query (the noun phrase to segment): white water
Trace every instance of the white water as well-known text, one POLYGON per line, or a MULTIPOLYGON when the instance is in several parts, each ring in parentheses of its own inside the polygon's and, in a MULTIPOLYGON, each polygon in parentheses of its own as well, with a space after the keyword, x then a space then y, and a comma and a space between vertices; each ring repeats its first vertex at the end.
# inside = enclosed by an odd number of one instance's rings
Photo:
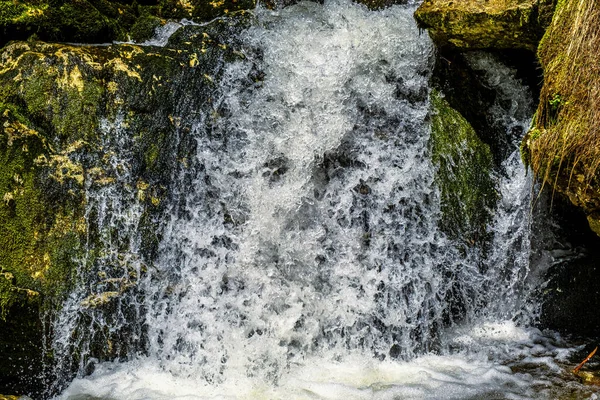
MULTIPOLYGON (((244 33, 244 40, 259 53, 249 52, 245 61, 228 66, 213 113, 198 120, 194 133, 199 148, 186 176, 181 176, 162 235, 159 259, 140 284, 147 327, 147 356, 131 355, 128 362, 101 362, 91 376, 77 378, 59 398, 152 399, 254 398, 273 399, 389 399, 552 398, 555 381, 569 352, 560 341, 511 322, 527 323, 532 311, 526 303, 533 286, 529 263, 528 183, 516 152, 505 162, 506 176, 498 182, 502 198, 492 227, 494 249, 486 260, 477 260, 473 254, 462 255, 437 227, 440 216, 439 195, 434 184, 435 167, 428 158, 429 124, 428 80, 431 72, 433 49, 428 37, 419 34, 412 17, 414 6, 397 6, 377 13, 347 1, 330 1, 323 6, 307 2, 275 13, 260 11, 258 24, 244 33), (255 62, 264 73, 264 80, 249 85, 247 78, 255 62), (535 372, 510 369, 524 360, 535 372)), ((514 97, 514 108, 493 110, 506 124, 526 124, 527 94, 510 70, 483 55, 475 64, 492 63, 505 92, 514 97)), ((73 311, 84 296, 75 294, 61 321, 73 321, 73 311)), ((62 324, 63 340, 74 323, 62 324)), ((127 248, 135 252, 135 242, 127 248)))
POLYGON ((166 371, 155 359, 142 358, 126 363, 102 363, 90 378, 76 379, 60 398, 69 399, 274 399, 503 399, 558 398, 572 391, 580 398, 596 399, 593 389, 582 389, 577 383, 568 381, 569 377, 564 368, 571 350, 565 348, 559 337, 549 337, 534 329, 517 328, 513 322, 506 322, 482 324, 456 333, 450 342, 459 349, 448 355, 424 355, 409 361, 382 361, 356 354, 348 356, 342 361, 327 360, 322 357, 308 357, 304 363, 295 365, 283 374, 278 385, 271 385, 249 376, 240 369, 221 385, 211 385, 196 377, 180 377, 166 371))

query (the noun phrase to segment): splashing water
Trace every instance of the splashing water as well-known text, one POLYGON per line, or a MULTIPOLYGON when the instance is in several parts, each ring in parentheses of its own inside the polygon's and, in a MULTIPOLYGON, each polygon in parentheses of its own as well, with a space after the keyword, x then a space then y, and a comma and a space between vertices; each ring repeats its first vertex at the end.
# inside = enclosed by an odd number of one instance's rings
MULTIPOLYGON (((534 329, 519 328, 512 319, 525 323, 533 311, 524 306, 535 283, 529 279, 529 184, 516 151, 505 163, 499 186, 502 198, 492 224, 493 250, 485 261, 464 254, 437 228, 440 216, 439 194, 434 184, 435 168, 429 157, 429 86, 433 48, 427 36, 420 35, 412 17, 415 5, 397 6, 379 12, 342 0, 320 5, 306 2, 275 12, 257 10, 259 22, 242 34, 248 49, 246 60, 228 64, 212 114, 199 119, 192 133, 198 145, 195 157, 179 179, 162 229, 158 260, 137 284, 144 297, 136 307, 140 328, 135 334, 147 338, 146 355, 97 365, 93 375, 76 379, 60 397, 65 399, 96 398, 158 399, 162 398, 377 399, 410 398, 439 399, 551 397, 552 378, 536 378, 528 372, 517 372, 510 360, 525 359, 558 375, 562 372, 558 363, 569 355, 559 337, 549 338, 534 329), (265 78, 248 79, 257 66, 265 78)), ((510 132, 528 123, 531 99, 512 71, 485 55, 473 56, 473 67, 498 72, 487 77, 514 100, 508 110, 500 105, 491 111, 510 132)), ((90 192, 99 216, 110 215, 131 234, 140 218, 133 193, 124 184, 116 193, 90 192)), ((65 339, 78 323, 74 316, 85 297, 82 289, 70 298, 58 323, 58 342, 65 339)), ((136 241, 130 238, 126 249, 134 260, 138 250, 136 241)), ((105 319, 88 326, 90 330, 111 327, 105 319)), ((114 263, 109 254, 97 263, 114 263)), ((139 277, 143 267, 134 262, 139 277)))

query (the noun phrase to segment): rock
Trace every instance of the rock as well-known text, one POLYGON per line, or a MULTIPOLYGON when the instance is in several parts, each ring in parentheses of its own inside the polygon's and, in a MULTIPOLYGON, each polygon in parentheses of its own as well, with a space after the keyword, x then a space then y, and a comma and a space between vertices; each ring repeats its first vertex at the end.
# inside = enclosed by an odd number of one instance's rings
MULTIPOLYGON (((494 113, 489 111, 498 107, 511 110, 505 105, 510 96, 500 93, 498 86, 507 83, 499 80, 492 86, 486 76, 486 72, 477 66, 476 60, 482 58, 483 52, 469 52, 441 51, 436 59, 436 63, 432 80, 432 85, 444 93, 444 99, 469 122, 483 142, 490 146, 496 170, 503 170, 502 162, 514 151, 514 143, 522 138, 524 132, 509 130, 505 123, 494 113)), ((515 51, 495 52, 491 58, 517 72, 515 77, 527 85, 536 98, 536 86, 542 77, 535 71, 532 75, 530 66, 535 65, 535 56, 529 51, 521 50, 515 51)), ((524 115, 520 113, 518 117, 524 119, 528 118, 530 114, 524 115)))
MULTIPOLYGON (((8 43, 0 57, 0 219, 0 329, 20 329, 24 326, 32 326, 32 335, 42 336, 39 311, 56 312, 79 279, 77 268, 102 268, 97 281, 89 283, 89 291, 83 295, 87 306, 85 318, 92 320, 113 306, 118 297, 137 296, 136 282, 156 255, 158 240, 155 233, 166 203, 161 200, 170 195, 171 172, 185 168, 185 160, 195 152, 195 140, 186 134, 197 127, 196 113, 213 110, 212 97, 224 64, 244 57, 230 30, 247 27, 248 15, 233 12, 230 18, 220 19, 206 26, 186 26, 174 34, 165 47, 128 45, 80 46, 33 41, 8 43), (93 217, 84 218, 86 212, 93 213, 87 193, 117 185, 139 206, 141 217, 135 231, 141 234, 139 254, 129 254, 120 249, 110 249, 116 253, 110 264, 98 261, 106 253, 105 233, 93 217), (115 159, 112 154, 122 148, 113 146, 127 146, 125 159, 115 159), (26 307, 32 311, 23 314, 23 322, 14 314, 26 307), (117 135, 123 142, 115 144, 109 141, 117 135)), ((103 332, 91 340, 93 356, 106 360, 126 353, 128 327, 125 323, 123 331, 103 332), (123 345, 106 348, 106 340, 123 345)), ((21 360, 41 360, 43 346, 23 344, 19 335, 14 335, 7 345, 30 354, 21 360)), ((30 387, 18 381, 19 374, 7 374, 12 393, 22 393, 30 387)), ((0 377, 4 370, 21 370, 23 366, 3 357, 0 361, 0 377)), ((40 374, 41 361, 28 363, 32 374, 40 374)), ((133 338, 130 345, 140 346, 133 338)), ((44 385, 41 380, 30 384, 44 385)))
POLYGON ((524 49, 535 51, 537 46, 552 15, 554 0, 425 0, 414 14, 421 28, 428 29, 430 35, 438 46, 462 49, 524 49))
MULTIPOLYGON (((0 360, 0 393, 26 393, 35 398, 40 398, 46 382, 43 375, 41 365, 47 361, 40 350, 44 345, 42 322, 38 314, 38 306, 31 304, 12 305, 6 314, 10 316, 7 321, 0 319, 0 352, 2 356, 0 360)), ((27 397, 11 396, 4 396, 0 395, 0 399, 27 399, 27 397)))
POLYGON ((12 40, 25 40, 32 36, 37 39, 53 42, 92 43, 109 43, 113 41, 144 41, 152 36, 156 27, 165 23, 165 19, 179 20, 184 18, 198 22, 204 22, 242 10, 253 9, 256 5, 256 0, 152 0, 137 2, 126 2, 110 0, 0 0, 0 47, 12 40))
POLYGON ((600 307, 600 288, 598 288, 598 281, 600 277, 599 259, 597 254, 588 254, 576 259, 555 263, 550 269, 546 277, 547 283, 541 296, 542 310, 540 321, 543 327, 559 331, 563 334, 570 335, 595 337, 600 329, 600 319, 596 310, 600 307))
POLYGON ((600 66, 598 62, 596 49, 600 48, 600 38, 596 33, 600 20, 600 5, 594 0, 577 1, 565 0, 559 2, 553 20, 540 44, 538 56, 544 70, 544 83, 540 96, 540 101, 534 120, 534 125, 523 141, 522 154, 525 162, 530 164, 536 175, 555 192, 560 193, 585 212, 590 227, 600 236, 600 174, 597 169, 600 158, 600 112, 598 106, 600 102, 600 66))
POLYGON ((476 243, 484 243, 487 239, 487 226, 498 197, 492 175, 493 161, 489 146, 484 144, 464 117, 450 106, 439 92, 433 91, 431 95, 432 115, 431 147, 433 163, 438 166, 436 180, 441 192, 442 228, 451 237, 462 243, 467 247, 471 247, 476 243))

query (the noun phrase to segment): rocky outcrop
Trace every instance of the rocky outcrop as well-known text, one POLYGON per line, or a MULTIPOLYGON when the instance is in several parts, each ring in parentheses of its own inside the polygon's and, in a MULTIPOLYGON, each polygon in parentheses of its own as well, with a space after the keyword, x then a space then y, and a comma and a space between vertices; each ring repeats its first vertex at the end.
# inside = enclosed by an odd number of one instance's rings
POLYGON ((422 28, 426 28, 437 46, 464 49, 524 49, 535 51, 538 43, 544 32, 545 28, 551 19, 554 0, 490 0, 486 1, 474 0, 425 0, 415 13, 415 17, 422 28))
MULTIPOLYGON (((198 128, 195 113, 213 110, 212 97, 225 63, 245 57, 230 31, 246 27, 249 15, 240 11, 206 26, 188 26, 175 33, 165 47, 127 45, 83 46, 44 43, 39 41, 13 42, 5 47, 0 57, 0 247, 0 332, 22 332, 27 341, 0 341, 0 372, 9 382, 0 381, 0 392, 35 392, 34 385, 44 383, 31 376, 41 372, 30 366, 41 364, 41 324, 38 314, 57 309, 78 281, 77 268, 94 272, 95 264, 103 264, 96 282, 88 282, 88 293, 80 305, 88 311, 90 320, 104 308, 113 306, 122 296, 135 295, 137 280, 145 268, 150 268, 158 241, 156 233, 166 198, 170 195, 171 173, 186 168, 188 158, 194 150, 194 143, 186 133, 198 128), (132 271, 130 254, 117 247, 106 252, 107 236, 120 237, 119 226, 100 227, 89 193, 109 191, 113 185, 130 196, 140 214, 136 232, 140 234, 139 245, 143 268, 132 271), (115 158, 116 149, 125 153, 122 159, 115 158), (35 355, 25 356, 28 350, 38 351, 35 355), (15 381, 28 381, 19 387, 15 381)), ((118 356, 123 349, 107 345, 115 335, 123 339, 124 332, 110 332, 97 339, 92 338, 94 356, 106 359, 118 356)))
POLYGON ((253 9, 256 5, 256 0, 148 0, 137 2, 105 0, 0 0, 0 47, 12 40, 24 40, 32 36, 39 40, 59 42, 96 43, 107 43, 115 40, 124 41, 132 40, 140 42, 152 36, 156 27, 165 23, 167 19, 181 20, 183 18, 198 22, 203 22, 241 10, 253 9))
POLYGON ((561 193, 585 212, 590 226, 595 233, 600 235, 600 151, 600 65, 597 59, 597 50, 600 46, 600 5, 594 0, 576 1, 564 0, 559 2, 552 23, 540 44, 538 56, 544 70, 544 82, 533 128, 524 140, 522 151, 525 161, 530 164, 537 176, 556 193, 561 193))

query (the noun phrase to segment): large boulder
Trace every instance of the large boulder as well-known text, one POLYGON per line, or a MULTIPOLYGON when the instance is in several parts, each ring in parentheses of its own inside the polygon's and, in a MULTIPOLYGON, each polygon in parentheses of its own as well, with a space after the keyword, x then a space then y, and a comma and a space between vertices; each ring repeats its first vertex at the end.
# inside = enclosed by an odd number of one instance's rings
POLYGON ((597 33, 600 22, 600 4, 594 0, 564 0, 559 2, 553 20, 540 44, 538 55, 544 71, 544 82, 533 127, 524 140, 522 150, 524 160, 531 165, 535 173, 554 193, 566 196, 572 204, 582 209, 586 215, 591 228, 600 236, 600 141, 600 68, 597 51, 600 46, 600 37, 597 33))
MULTIPOLYGON (((42 354, 40 314, 50 316, 62 305, 68 293, 80 282, 79 268, 96 273, 97 281, 87 282, 81 305, 86 310, 81 317, 90 321, 97 319, 124 296, 136 296, 136 283, 155 258, 158 240, 156 233, 170 190, 172 172, 187 167, 186 161, 194 151, 195 141, 187 133, 197 128, 196 113, 213 110, 212 98, 224 64, 244 57, 230 31, 245 28, 248 14, 237 13, 230 18, 218 20, 206 26, 186 26, 175 33, 165 47, 128 45, 82 46, 38 42, 10 42, 0 55, 0 232, 0 328, 0 332, 11 332, 11 341, 0 340, 1 353, 8 356, 0 358, 0 392, 35 393, 44 382, 39 378, 42 354), (128 228, 117 218, 114 223, 102 223, 100 199, 111 195, 113 189, 127 195, 128 206, 137 213, 134 229, 139 256, 133 257, 129 250, 113 243, 128 243, 128 228)), ((125 321, 122 331, 106 332, 90 339, 92 346, 90 356, 106 359, 117 357, 126 351, 125 346, 142 346, 126 339, 129 327, 125 321), (125 343, 122 347, 106 345, 113 342, 125 343)), ((106 215, 130 212, 114 209, 106 215)), ((87 335, 83 330, 73 335, 87 335)))
POLYGON ((438 46, 465 49, 527 49, 534 52, 544 31, 552 16, 554 0, 425 0, 415 13, 415 17, 422 28, 428 29, 430 35, 438 46))

